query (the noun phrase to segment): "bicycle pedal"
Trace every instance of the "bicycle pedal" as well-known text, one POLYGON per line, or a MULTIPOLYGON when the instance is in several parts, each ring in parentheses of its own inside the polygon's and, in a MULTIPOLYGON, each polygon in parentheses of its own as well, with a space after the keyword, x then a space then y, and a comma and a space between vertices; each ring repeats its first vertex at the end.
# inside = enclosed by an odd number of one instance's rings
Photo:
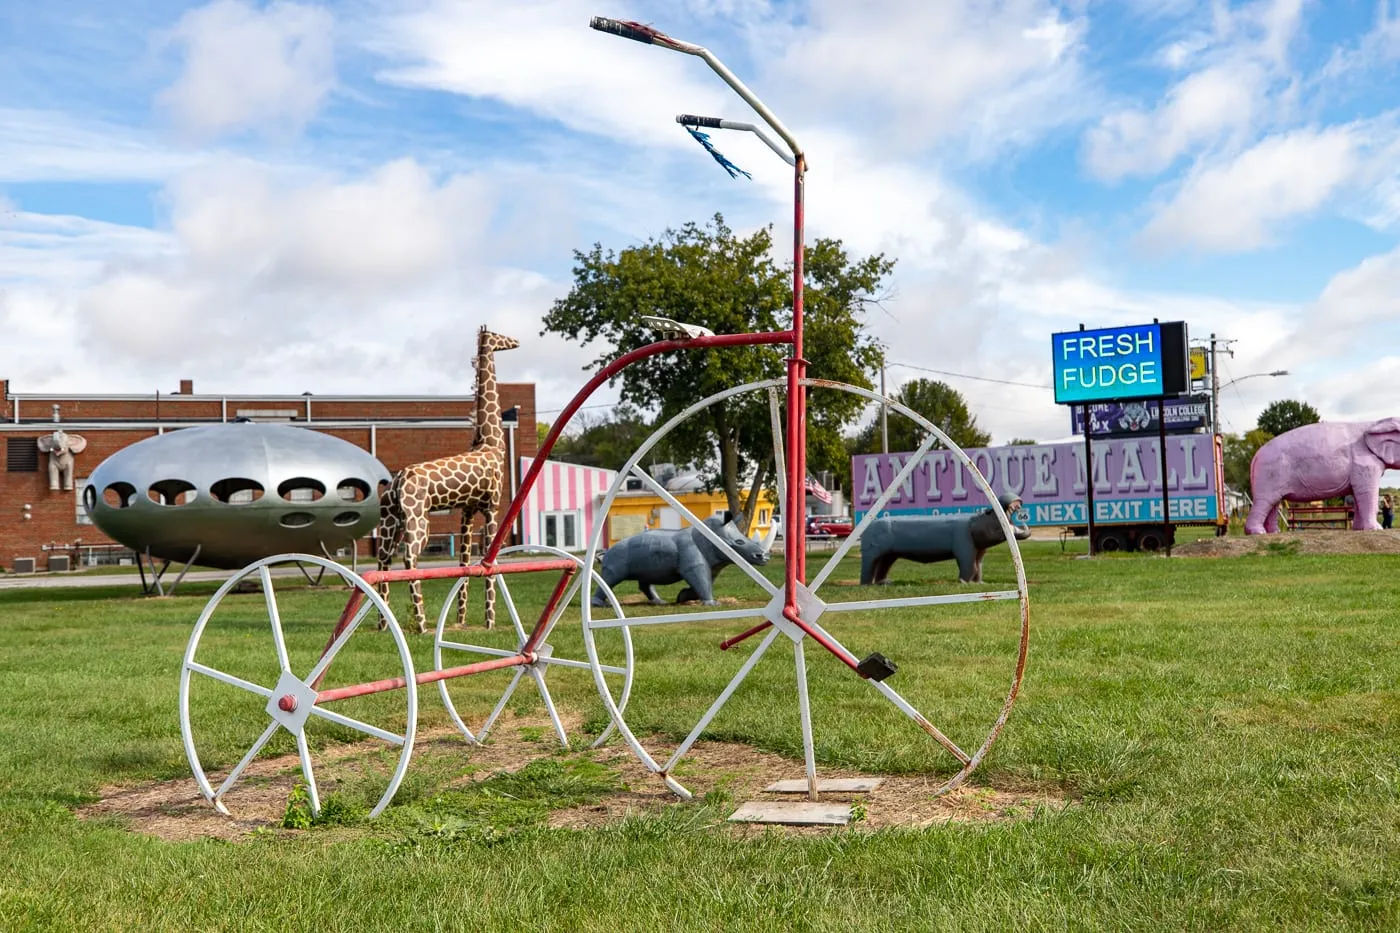
POLYGON ((867 679, 882 681, 896 673, 898 669, 896 664, 878 652, 873 652, 859 662, 856 668, 857 672, 867 679))

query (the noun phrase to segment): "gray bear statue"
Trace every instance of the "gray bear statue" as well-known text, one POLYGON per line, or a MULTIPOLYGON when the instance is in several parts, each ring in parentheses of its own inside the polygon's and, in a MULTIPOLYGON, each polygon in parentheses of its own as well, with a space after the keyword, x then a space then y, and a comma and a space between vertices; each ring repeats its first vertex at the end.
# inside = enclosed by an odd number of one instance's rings
MULTIPOLYGON (((717 605, 713 592, 713 580, 716 573, 732 561, 697 528, 646 531, 622 540, 608 549, 602 558, 600 576, 611 589, 626 580, 637 580, 641 591, 652 604, 659 605, 664 602, 654 590, 654 586, 684 581, 689 585, 677 595, 677 603, 699 600, 706 605, 717 605)), ((744 535, 733 522, 726 523, 722 517, 713 516, 704 523, 750 564, 763 565, 769 554, 762 544, 744 535)), ((607 606, 600 586, 591 597, 593 606, 607 606)))
MULTIPOLYGON (((888 583, 889 570, 898 558, 928 563, 953 559, 957 561, 960 583, 982 582, 982 559, 988 548, 1004 542, 1005 536, 994 509, 989 507, 977 513, 951 516, 908 516, 877 519, 865 530, 861 540, 861 585, 888 583)), ((998 499, 1013 524, 1016 540, 1023 540, 1030 537, 1030 530, 1025 524, 1014 524, 1014 514, 1022 506, 1019 497, 1003 493, 998 499)))

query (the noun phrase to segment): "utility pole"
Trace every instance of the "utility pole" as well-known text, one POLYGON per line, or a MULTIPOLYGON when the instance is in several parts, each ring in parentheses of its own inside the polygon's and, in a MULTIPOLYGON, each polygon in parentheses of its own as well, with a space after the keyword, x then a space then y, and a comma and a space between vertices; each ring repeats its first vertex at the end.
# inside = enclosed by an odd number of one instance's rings
POLYGON ((882 400, 881 403, 881 452, 888 455, 888 434, 887 413, 888 409, 885 401, 886 395, 886 372, 885 363, 882 357, 881 368, 881 381, 880 388, 882 400))
POLYGON ((1210 336, 1210 366, 1212 411, 1211 418, 1212 433, 1217 435, 1221 433, 1219 422, 1219 395, 1220 387, 1218 357, 1220 350, 1220 345, 1224 345, 1224 352, 1233 358, 1233 352, 1228 345, 1237 341, 1218 337, 1213 332, 1210 336))

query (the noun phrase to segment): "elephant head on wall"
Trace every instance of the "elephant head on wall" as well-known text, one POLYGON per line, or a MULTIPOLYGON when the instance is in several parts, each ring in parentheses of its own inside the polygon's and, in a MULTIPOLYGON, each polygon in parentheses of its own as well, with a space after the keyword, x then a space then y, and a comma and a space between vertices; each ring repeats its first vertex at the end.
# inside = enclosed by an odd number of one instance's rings
POLYGON ((87 442, 83 437, 67 433, 60 429, 55 429, 51 434, 38 438, 37 443, 40 451, 48 454, 49 490, 60 490, 60 481, 62 490, 73 490, 74 456, 84 450, 87 442))
POLYGON ((1371 422, 1324 422, 1298 427, 1268 441, 1258 450, 1251 464, 1252 507, 1246 522, 1246 533, 1255 534, 1278 531, 1278 505, 1283 501, 1312 501, 1351 493, 1355 501, 1354 529, 1376 531, 1380 481, 1385 469, 1400 469, 1400 418, 1386 418, 1371 422))

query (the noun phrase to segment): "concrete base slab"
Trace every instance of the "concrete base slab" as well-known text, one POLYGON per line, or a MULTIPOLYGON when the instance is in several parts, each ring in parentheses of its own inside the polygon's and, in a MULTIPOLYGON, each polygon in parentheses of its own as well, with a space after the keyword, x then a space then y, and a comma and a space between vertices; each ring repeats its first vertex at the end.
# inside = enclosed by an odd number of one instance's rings
POLYGON ((729 821, 739 822, 794 825, 847 825, 851 817, 851 807, 845 804, 752 801, 742 805, 729 817, 729 821))
MULTIPOLYGON (((849 793, 858 793, 871 792, 883 782, 880 778, 850 778, 848 779, 818 779, 817 784, 818 792, 849 793)), ((804 794, 808 792, 808 783, 806 779, 789 779, 779 781, 764 788, 764 792, 777 793, 800 793, 804 794)))

